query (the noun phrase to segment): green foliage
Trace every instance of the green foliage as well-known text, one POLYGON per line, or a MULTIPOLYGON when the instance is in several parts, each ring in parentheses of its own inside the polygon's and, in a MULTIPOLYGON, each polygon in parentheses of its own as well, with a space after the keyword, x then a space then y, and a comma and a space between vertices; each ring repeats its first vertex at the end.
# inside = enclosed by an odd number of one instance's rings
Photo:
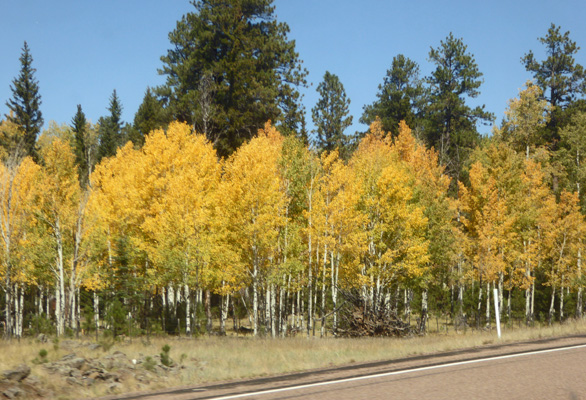
POLYGON ((74 146, 75 160, 78 167, 78 173, 81 185, 84 187, 89 183, 89 175, 88 154, 88 147, 86 146, 87 124, 86 118, 81 106, 78 104, 76 113, 72 120, 72 128, 74 136, 74 146))
POLYGON ((585 83, 586 73, 580 64, 575 63, 574 55, 578 52, 579 48, 569 37, 569 30, 562 34, 559 27, 552 23, 548 31, 546 36, 538 39, 540 43, 544 45, 546 49, 547 58, 540 62, 536 60, 532 51, 529 51, 521 60, 527 70, 533 74, 538 84, 544 93, 549 95, 549 101, 552 106, 563 108, 576 98, 577 95, 584 94, 586 89, 585 83))
POLYGON ((383 83, 378 86, 377 100, 371 104, 364 106, 364 112, 360 119, 361 123, 369 125, 375 121, 377 117, 381 120, 383 130, 391 132, 395 137, 398 133, 399 122, 403 120, 412 128, 417 128, 421 126, 427 92, 420 77, 419 65, 404 55, 400 54, 393 58, 391 69, 387 70, 386 75, 383 79, 383 83))
POLYGON ((126 327, 126 310, 123 304, 119 300, 118 298, 115 298, 109 305, 106 310, 105 318, 108 323, 113 338, 120 334, 126 327))
POLYGON ((145 136, 149 134, 153 130, 162 128, 167 125, 165 111, 161 104, 153 93, 150 88, 147 88, 141 104, 134 118, 133 128, 130 133, 129 139, 134 143, 136 147, 142 147, 144 144, 145 136))
POLYGON ((458 177, 470 151, 478 144, 479 136, 476 126, 478 122, 490 122, 495 118, 492 114, 485 111, 484 106, 472 108, 466 104, 466 98, 475 99, 480 93, 478 89, 482 83, 482 74, 479 70, 473 55, 467 51, 467 47, 462 41, 451 33, 436 49, 432 48, 429 53, 429 59, 436 67, 427 80, 430 86, 430 101, 427 109, 426 138, 428 145, 434 147, 439 153, 440 164, 445 165, 450 176, 458 177))
POLYGON ((331 73, 327 70, 322 81, 317 87, 317 91, 320 95, 318 102, 312 110, 312 118, 316 128, 315 132, 317 135, 315 142, 316 147, 320 151, 332 151, 339 148, 340 153, 345 154, 349 144, 349 138, 343 133, 352 123, 352 116, 348 116, 350 100, 346 95, 344 88, 337 75, 331 73))
POLYGON ((172 359, 170 357, 170 346, 166 343, 162 348, 162 352, 160 353, 161 361, 162 364, 168 367, 170 367, 173 363, 172 359))
POLYGON ((53 334, 56 331, 50 319, 43 315, 35 315, 30 318, 30 323, 31 331, 34 335, 44 334, 45 335, 53 334))
POLYGON ((99 134, 100 142, 98 150, 98 162, 105 157, 110 157, 115 155, 118 148, 123 144, 122 131, 122 123, 121 118, 122 110, 122 106, 115 90, 114 90, 111 96, 108 111, 110 111, 110 116, 99 118, 99 134))
POLYGON ((45 349, 41 349, 38 354, 38 357, 34 358, 32 362, 35 364, 41 364, 49 362, 47 357, 49 352, 45 349))
POLYGON ((290 131, 299 129, 301 118, 300 96, 297 87, 305 84, 306 71, 301 68, 301 62, 295 50, 295 43, 287 38, 289 27, 275 18, 273 0, 236 0, 228 2, 220 0, 193 0, 195 11, 183 16, 169 36, 172 47, 162 58, 163 66, 159 72, 167 78, 166 83, 155 91, 167 103, 171 118, 188 123, 214 143, 221 156, 229 155, 245 141, 256 135, 257 131, 269 120, 280 124, 290 131))
POLYGON ((152 357, 148 356, 147 356, 142 364, 143 368, 144 368, 149 371, 154 371, 156 366, 156 362, 152 357))
POLYGON ((25 40, 20 59, 21 69, 18 77, 13 80, 10 87, 12 94, 12 98, 5 102, 11 113, 6 115, 7 119, 20 127, 24 134, 24 155, 30 155, 37 161, 36 140, 43 124, 43 117, 40 109, 41 101, 38 83, 34 76, 36 69, 32 67, 32 57, 27 43, 25 40))

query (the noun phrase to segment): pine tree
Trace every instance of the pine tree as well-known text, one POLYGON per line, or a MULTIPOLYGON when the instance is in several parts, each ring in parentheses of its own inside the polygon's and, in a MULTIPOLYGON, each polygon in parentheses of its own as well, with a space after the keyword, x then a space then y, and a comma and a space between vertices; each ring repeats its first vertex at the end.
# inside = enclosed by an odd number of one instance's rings
POLYGON ((377 100, 371 104, 364 107, 364 113, 360 119, 361 123, 369 125, 375 121, 377 117, 381 119, 383 130, 392 132, 395 137, 398 133, 399 122, 403 120, 408 126, 417 127, 423 110, 426 92, 419 74, 419 64, 400 54, 393 58, 391 69, 388 70, 382 84, 378 86, 377 100))
POLYGON ((36 140, 43 124, 42 114, 40 110, 41 100, 38 83, 34 76, 36 69, 32 67, 32 57, 27 43, 25 40, 20 59, 21 67, 20 74, 13 81, 10 87, 13 97, 8 100, 6 104, 11 112, 10 114, 6 115, 7 119, 16 124, 24 131, 24 147, 25 155, 30 155, 37 160, 36 140))
POLYGON ((77 105, 77 111, 72 120, 72 128, 74 136, 74 145, 75 161, 78 167, 78 174, 80 179, 80 183, 83 187, 88 183, 89 177, 89 172, 87 156, 87 149, 85 137, 86 136, 87 122, 85 115, 82 109, 81 105, 77 105))
POLYGON ((428 114, 427 139, 429 145, 438 149, 440 162, 445 166, 449 175, 457 178, 466 159, 468 152, 476 146, 480 137, 476 127, 477 122, 491 122, 495 117, 484 110, 484 106, 472 109, 465 102, 466 97, 475 99, 480 93, 478 89, 482 83, 482 74, 479 70, 473 55, 467 52, 467 47, 462 41, 451 33, 436 49, 432 48, 429 53, 429 60, 437 67, 427 79, 430 86, 430 104, 427 110, 428 114))
POLYGON ((172 47, 162 59, 163 66, 159 73, 166 76, 166 83, 155 91, 166 103, 172 118, 190 124, 197 130, 204 132, 222 156, 229 155, 245 141, 255 136, 268 120, 294 129, 301 113, 297 87, 305 85, 306 71, 301 68, 301 62, 295 50, 295 42, 286 38, 290 28, 285 24, 276 20, 273 0, 198 0, 191 2, 196 10, 183 16, 169 36, 172 47))
POLYGON ((548 100, 553 109, 547 128, 542 134, 552 150, 557 150, 558 142, 560 138, 558 130, 569 121, 572 113, 572 106, 577 97, 586 94, 586 73, 582 65, 576 63, 574 56, 580 48, 569 36, 570 32, 561 33, 559 25, 551 24, 546 36, 538 39, 540 43, 544 45, 546 49, 547 59, 540 61, 536 60, 532 50, 523 56, 521 60, 527 71, 531 72, 542 91, 542 96, 548 100))
POLYGON ((317 91, 320 95, 320 99, 312 110, 312 118, 316 128, 315 132, 317 133, 316 144, 317 148, 322 151, 331 151, 338 148, 343 155, 345 153, 349 143, 349 139, 344 133, 345 129, 352 124, 352 116, 348 116, 349 110, 350 99, 347 98, 344 88, 337 75, 331 73, 326 70, 323 80, 317 87, 317 91))
POLYGON ((140 147, 144 144, 145 138, 152 130, 163 128, 166 124, 164 111, 160 102, 159 102, 151 89, 147 88, 141 104, 134 118, 133 128, 129 138, 136 146, 140 147))
POLYGON ((574 56, 580 48, 576 43, 569 38, 569 31, 562 34, 559 27, 552 23, 546 36, 538 39, 540 43, 546 46, 547 59, 540 62, 537 61, 532 51, 524 55, 521 60, 527 70, 533 73, 538 85, 541 87, 542 91, 548 95, 550 104, 554 107, 561 107, 563 108, 576 98, 577 95, 584 94, 586 89, 585 81, 586 73, 580 64, 575 63, 574 56))
POLYGON ((101 117, 99 121, 100 129, 99 127, 100 144, 98 150, 98 162, 105 157, 110 157, 115 155, 118 147, 123 144, 121 132, 122 128, 121 113, 122 115, 122 106, 117 95, 116 90, 114 90, 110 98, 110 104, 108 108, 110 115, 106 117, 101 117))

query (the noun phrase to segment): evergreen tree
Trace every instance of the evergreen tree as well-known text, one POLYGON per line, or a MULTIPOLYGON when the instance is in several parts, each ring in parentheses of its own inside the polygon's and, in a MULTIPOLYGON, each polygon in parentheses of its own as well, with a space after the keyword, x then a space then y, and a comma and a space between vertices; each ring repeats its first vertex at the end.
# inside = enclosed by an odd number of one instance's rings
POLYGON ((74 148, 75 160, 78 167, 78 172, 80 183, 83 186, 87 185, 89 178, 89 167, 88 162, 86 141, 87 125, 87 120, 80 104, 78 104, 76 113, 72 120, 72 128, 74 136, 74 148))
POLYGON ((547 92, 548 99, 552 106, 564 108, 575 99, 577 95, 585 94, 586 88, 585 82, 586 74, 583 67, 575 62, 574 56, 580 48, 569 37, 570 32, 568 31, 562 34, 559 27, 552 23, 546 36, 538 39, 541 44, 545 45, 546 49, 547 59, 540 62, 536 60, 532 50, 522 58, 522 62, 527 70, 533 74, 545 97, 547 92))
POLYGON ((312 118, 316 128, 315 132, 317 136, 315 143, 317 147, 320 151, 332 151, 338 147, 343 155, 349 143, 349 139, 344 133, 345 129, 352 124, 352 116, 348 116, 349 110, 350 99, 347 98, 344 88, 337 75, 331 73, 326 70, 323 80, 317 87, 317 91, 320 95, 320 99, 312 110, 312 118))
POLYGON ((370 105, 364 106, 364 113, 360 119, 361 123, 368 125, 375 121, 378 116, 381 120, 383 131, 390 131, 395 137, 398 133, 399 122, 403 120, 411 127, 417 127, 423 110, 425 98, 425 89, 419 75, 419 64, 400 54, 393 58, 391 69, 388 70, 382 84, 378 86, 377 100, 370 105))
POLYGON ((546 128, 542 133, 552 150, 557 150, 560 139, 558 129, 570 121, 574 110, 572 106, 577 97, 586 93, 586 73, 581 65, 576 63, 574 56, 580 48, 569 37, 570 32, 561 33, 559 25, 551 24, 546 36, 538 39, 546 48, 547 59, 541 61, 537 61, 532 51, 524 55, 521 60, 527 70, 532 73, 538 85, 543 90, 543 98, 547 99, 553 107, 551 118, 546 128))
POLYGON ((110 115, 106 117, 100 117, 99 122, 99 132, 100 142, 98 150, 98 162, 105 157, 110 157, 115 155, 118 147, 122 144, 122 123, 121 118, 122 110, 122 106, 117 95, 116 90, 114 90, 110 98, 110 104, 108 108, 110 115))
POLYGON ((256 135, 268 120, 294 130, 300 114, 298 86, 305 85, 306 71, 301 68, 301 62, 295 50, 295 42, 286 38, 290 28, 284 23, 277 22, 274 11, 273 0, 197 0, 193 2, 195 10, 183 16, 169 36, 172 47, 162 59, 163 66, 159 73, 167 77, 166 83, 155 91, 161 96, 170 112, 170 117, 190 124, 198 131, 204 132, 223 156, 230 154, 248 139, 256 135))
POLYGON ((461 39, 455 38, 452 32, 436 49, 431 48, 429 58, 437 67, 427 79, 430 86, 430 102, 427 110, 428 116, 426 134, 429 146, 434 146, 439 153, 440 162, 445 165, 449 175, 458 178, 463 164, 468 154, 476 145, 480 138, 476 126, 477 122, 490 122, 495 118, 492 114, 485 111, 484 106, 473 109, 466 104, 466 98, 476 98, 480 93, 478 89, 482 83, 482 74, 479 70, 473 55, 467 52, 467 47, 461 39))
POLYGON ((167 125, 164 110, 162 106, 150 88, 147 88, 142 102, 137 111, 134 118, 134 123, 132 128, 129 132, 129 139, 138 147, 142 147, 146 136, 153 130, 162 128, 167 125))
POLYGON ((13 97, 8 100, 6 104, 11 112, 10 114, 6 115, 7 119, 21 128, 24 134, 24 149, 25 155, 29 155, 37 159, 36 143, 37 137, 43 124, 42 114, 40 109, 41 101, 38 83, 34 76, 36 69, 32 67, 32 57, 27 43, 25 40, 20 59, 21 69, 18 77, 13 80, 10 87, 13 97))

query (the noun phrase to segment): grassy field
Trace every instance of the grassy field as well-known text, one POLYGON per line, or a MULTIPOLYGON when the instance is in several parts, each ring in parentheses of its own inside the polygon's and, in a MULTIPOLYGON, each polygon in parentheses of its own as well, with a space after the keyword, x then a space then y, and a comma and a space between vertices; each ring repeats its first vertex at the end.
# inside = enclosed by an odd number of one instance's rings
POLYGON ((90 358, 101 358, 120 350, 130 359, 159 354, 166 343, 171 347, 170 354, 173 359, 186 366, 176 374, 167 376, 146 386, 133 380, 125 381, 123 391, 134 391, 226 380, 264 376, 352 363, 401 358, 411 356, 493 344, 586 333, 586 321, 568 321, 563 325, 505 328, 501 339, 497 339, 496 330, 486 331, 469 330, 465 332, 433 333, 424 337, 347 339, 303 337, 280 339, 241 337, 201 337, 194 339, 175 337, 153 337, 148 343, 143 339, 137 338, 114 343, 106 352, 102 349, 91 350, 86 346, 79 346, 79 342, 89 342, 90 338, 75 340, 63 340, 58 343, 40 343, 32 339, 25 339, 20 341, 0 342, 0 370, 6 370, 24 362, 31 366, 33 375, 39 377, 42 385, 50 389, 62 399, 108 394, 108 387, 98 385, 88 388, 64 384, 42 366, 32 363, 42 349, 46 349, 48 362, 55 361, 67 354, 74 353, 79 357, 90 358))

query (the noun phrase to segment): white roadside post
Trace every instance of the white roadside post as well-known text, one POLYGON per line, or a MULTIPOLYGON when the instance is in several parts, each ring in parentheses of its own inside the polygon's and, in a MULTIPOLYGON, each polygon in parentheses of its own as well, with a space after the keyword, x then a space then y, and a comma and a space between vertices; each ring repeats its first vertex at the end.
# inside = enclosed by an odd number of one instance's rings
POLYGON ((501 336, 500 319, 500 315, 498 301, 498 289, 494 287, 494 297, 495 311, 497 330, 498 337, 500 340, 501 336))

